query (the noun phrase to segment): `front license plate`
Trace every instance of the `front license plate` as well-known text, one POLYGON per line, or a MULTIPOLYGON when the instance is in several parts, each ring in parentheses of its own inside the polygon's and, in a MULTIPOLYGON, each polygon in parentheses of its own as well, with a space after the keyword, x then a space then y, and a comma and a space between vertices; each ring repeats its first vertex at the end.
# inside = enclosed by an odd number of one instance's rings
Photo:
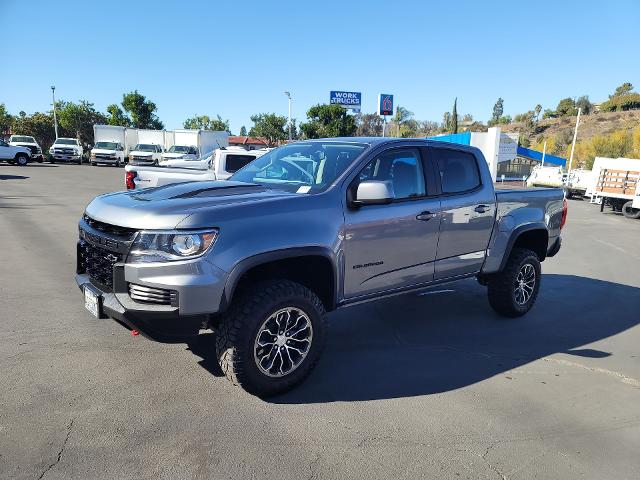
POLYGON ((97 294, 91 289, 85 286, 84 291, 84 295, 85 307, 95 318, 100 318, 100 298, 98 294, 97 294))

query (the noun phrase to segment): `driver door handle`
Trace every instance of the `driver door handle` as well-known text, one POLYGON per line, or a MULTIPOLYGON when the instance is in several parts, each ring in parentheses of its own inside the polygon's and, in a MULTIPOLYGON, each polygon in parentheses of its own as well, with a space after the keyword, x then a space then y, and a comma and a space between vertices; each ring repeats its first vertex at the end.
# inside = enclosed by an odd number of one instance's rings
POLYGON ((474 211, 478 213, 483 213, 487 212, 490 208, 490 206, 481 204, 475 207, 474 211))
POLYGON ((423 211, 425 212, 422 212, 416 216, 416 219, 422 221, 427 221, 435 217, 437 215, 428 211, 423 211))

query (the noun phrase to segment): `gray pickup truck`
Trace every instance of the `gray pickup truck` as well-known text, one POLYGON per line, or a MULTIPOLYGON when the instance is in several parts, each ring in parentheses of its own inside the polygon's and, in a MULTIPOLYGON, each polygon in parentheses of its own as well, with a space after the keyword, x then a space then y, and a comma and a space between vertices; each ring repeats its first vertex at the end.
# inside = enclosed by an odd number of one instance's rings
POLYGON ((85 307, 97 317, 106 315, 153 338, 188 328, 212 328, 216 333, 216 355, 227 377, 253 394, 265 396, 282 392, 302 381, 316 365, 328 335, 326 312, 349 305, 422 290, 437 284, 472 277, 488 287, 489 304, 501 315, 516 317, 527 313, 537 298, 541 277, 540 262, 558 252, 567 209, 562 190, 552 188, 495 190, 485 159, 476 148, 418 139, 340 138, 296 142, 271 151, 235 173, 229 181, 186 182, 136 191, 112 193, 97 197, 88 205, 79 225, 76 281, 84 293, 85 307))

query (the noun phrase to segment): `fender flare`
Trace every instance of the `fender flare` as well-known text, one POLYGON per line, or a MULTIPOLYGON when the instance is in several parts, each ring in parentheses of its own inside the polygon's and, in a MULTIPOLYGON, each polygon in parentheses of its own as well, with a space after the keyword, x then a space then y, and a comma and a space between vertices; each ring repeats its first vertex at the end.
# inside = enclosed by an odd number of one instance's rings
MULTIPOLYGON (((499 271, 503 271, 509 258, 514 245, 517 239, 524 233, 535 230, 542 230, 546 233, 548 239, 548 230, 547 225, 542 222, 536 222, 519 226, 512 231, 506 246, 504 254, 501 261, 499 271)), ((539 260, 544 261, 548 249, 548 245, 545 245, 544 252, 545 250, 545 256, 539 260)))
POLYGON ((331 310, 335 309, 337 302, 338 283, 339 277, 338 260, 336 255, 330 248, 319 246, 308 246, 275 250, 258 254, 245 258, 234 265, 227 277, 222 295, 219 312, 225 312, 232 301, 235 290, 242 276, 251 269, 258 266, 275 261, 306 256, 314 256, 326 258, 330 263, 333 274, 333 290, 331 310))

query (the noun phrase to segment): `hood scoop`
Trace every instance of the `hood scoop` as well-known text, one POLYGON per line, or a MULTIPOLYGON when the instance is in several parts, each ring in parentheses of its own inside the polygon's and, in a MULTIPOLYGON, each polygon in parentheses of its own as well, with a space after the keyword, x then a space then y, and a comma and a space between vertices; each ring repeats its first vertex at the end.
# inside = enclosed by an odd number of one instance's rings
POLYGON ((137 200, 143 201, 162 200, 206 198, 252 194, 264 192, 265 188, 259 185, 255 184, 239 182, 219 181, 212 181, 202 182, 186 182, 151 188, 138 192, 134 191, 130 193, 131 197, 137 200))

